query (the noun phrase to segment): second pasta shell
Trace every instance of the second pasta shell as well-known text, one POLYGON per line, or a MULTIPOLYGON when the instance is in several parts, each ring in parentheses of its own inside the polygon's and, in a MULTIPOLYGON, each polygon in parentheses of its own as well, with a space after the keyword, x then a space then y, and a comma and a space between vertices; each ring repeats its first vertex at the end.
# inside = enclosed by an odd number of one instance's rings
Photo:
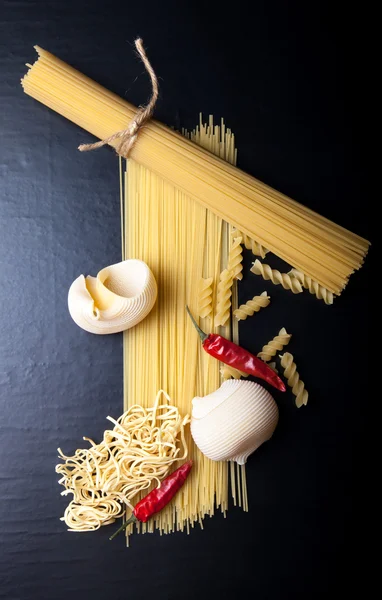
POLYGON ((258 384, 250 381, 236 380, 226 380, 215 392, 203 397, 195 397, 192 402, 193 407, 191 425, 191 433, 194 441, 204 455, 215 461, 235 461, 239 464, 244 464, 250 454, 271 437, 277 425, 279 416, 278 408, 270 393, 258 384))
POLYGON ((157 295, 157 285, 153 274, 147 264, 137 259, 131 259, 103 268, 96 277, 80 275, 71 285, 68 295, 68 307, 71 316, 78 326, 91 333, 98 334, 108 334, 120 332, 133 327, 146 317, 154 306, 157 295))

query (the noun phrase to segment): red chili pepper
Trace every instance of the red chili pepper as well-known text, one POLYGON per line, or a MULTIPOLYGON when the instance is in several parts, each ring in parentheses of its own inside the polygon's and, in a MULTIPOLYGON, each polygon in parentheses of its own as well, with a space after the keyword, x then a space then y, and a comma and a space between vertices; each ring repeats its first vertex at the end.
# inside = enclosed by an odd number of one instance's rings
POLYGON ((128 525, 137 521, 146 522, 150 517, 159 512, 167 505, 183 485, 191 470, 192 466, 192 459, 177 469, 161 482, 160 487, 153 490, 136 504, 132 514, 128 520, 109 538, 111 540, 115 537, 122 531, 126 529, 128 525))
POLYGON ((239 370, 264 380, 276 388, 281 391, 286 391, 286 387, 282 380, 277 375, 266 363, 236 344, 217 334, 207 334, 201 330, 191 313, 187 305, 186 309, 191 319, 201 338, 203 347, 206 352, 220 361, 239 370))

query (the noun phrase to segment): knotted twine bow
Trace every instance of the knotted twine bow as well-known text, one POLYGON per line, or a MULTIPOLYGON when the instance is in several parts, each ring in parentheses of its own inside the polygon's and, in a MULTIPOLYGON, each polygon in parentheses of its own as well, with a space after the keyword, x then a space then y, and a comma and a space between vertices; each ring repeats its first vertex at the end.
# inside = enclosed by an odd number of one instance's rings
POLYGON ((97 149, 118 139, 122 139, 116 148, 117 153, 127 159, 137 139, 140 130, 149 120, 152 116, 159 92, 158 81, 154 71, 148 59, 144 49, 142 39, 139 38, 135 40, 135 45, 141 59, 150 77, 152 86, 152 92, 150 100, 146 106, 141 106, 127 128, 121 131, 117 132, 106 138, 98 142, 90 144, 82 144, 77 148, 81 151, 89 151, 97 149))

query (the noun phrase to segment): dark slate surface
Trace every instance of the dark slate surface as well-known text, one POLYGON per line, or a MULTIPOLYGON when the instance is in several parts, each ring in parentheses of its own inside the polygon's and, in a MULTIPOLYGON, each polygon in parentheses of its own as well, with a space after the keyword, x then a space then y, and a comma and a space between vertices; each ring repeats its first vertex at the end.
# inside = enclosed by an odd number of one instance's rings
POLYGON ((344 295, 330 308, 307 294, 296 297, 249 274, 251 257, 246 255, 245 277, 240 287, 241 301, 267 288, 272 294, 272 306, 241 328, 241 343, 255 352, 284 325, 294 335, 291 347, 310 392, 309 407, 296 411, 291 396, 277 396, 281 419, 273 440, 250 458, 248 465, 249 515, 233 508, 225 520, 219 515, 189 535, 134 537, 131 549, 124 549, 123 538, 109 544, 107 529, 93 534, 68 534, 59 519, 65 506, 54 471, 57 445, 69 452, 78 447, 84 434, 98 439, 104 430, 106 414, 119 415, 122 408, 122 337, 91 336, 74 326, 65 302, 69 285, 80 272, 95 274, 102 266, 118 261, 120 254, 117 160, 109 149, 82 155, 75 150, 80 142, 92 141, 91 136, 23 94, 18 80, 35 57, 33 46, 36 42, 137 105, 149 95, 147 79, 131 48, 134 37, 141 34, 161 81, 161 97, 155 115, 168 125, 194 126, 200 111, 224 117, 237 136, 241 168, 365 237, 369 237, 368 206, 362 179, 360 125, 363 106, 354 90, 362 84, 360 48, 350 35, 360 19, 330 4, 264 3, 239 3, 217 10, 192 2, 155 2, 4 0, 0 1, 0 165, 1 185, 0 208, 0 518, 0 597, 6 600, 145 598, 150 594, 161 600, 185 598, 240 598, 252 591, 259 600, 324 598, 331 591, 345 593, 356 584, 359 545, 353 542, 358 511, 353 510, 353 486, 359 474, 354 465, 365 423, 367 404, 365 367, 359 368, 359 352, 367 344, 367 305, 368 264, 354 276, 344 295))

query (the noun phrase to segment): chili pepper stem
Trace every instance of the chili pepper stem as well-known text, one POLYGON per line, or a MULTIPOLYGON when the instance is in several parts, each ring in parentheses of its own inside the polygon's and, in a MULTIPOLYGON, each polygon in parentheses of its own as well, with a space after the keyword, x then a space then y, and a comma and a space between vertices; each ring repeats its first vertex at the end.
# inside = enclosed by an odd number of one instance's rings
POLYGON ((191 320, 199 335, 203 343, 209 336, 207 334, 199 327, 190 311, 188 306, 186 304, 186 310, 191 319, 191 320))
POLYGON ((118 530, 114 532, 114 533, 109 539, 110 541, 114 539, 117 535, 126 529, 130 524, 135 522, 138 520, 134 514, 135 513, 133 513, 128 520, 124 523, 122 525, 118 530))

